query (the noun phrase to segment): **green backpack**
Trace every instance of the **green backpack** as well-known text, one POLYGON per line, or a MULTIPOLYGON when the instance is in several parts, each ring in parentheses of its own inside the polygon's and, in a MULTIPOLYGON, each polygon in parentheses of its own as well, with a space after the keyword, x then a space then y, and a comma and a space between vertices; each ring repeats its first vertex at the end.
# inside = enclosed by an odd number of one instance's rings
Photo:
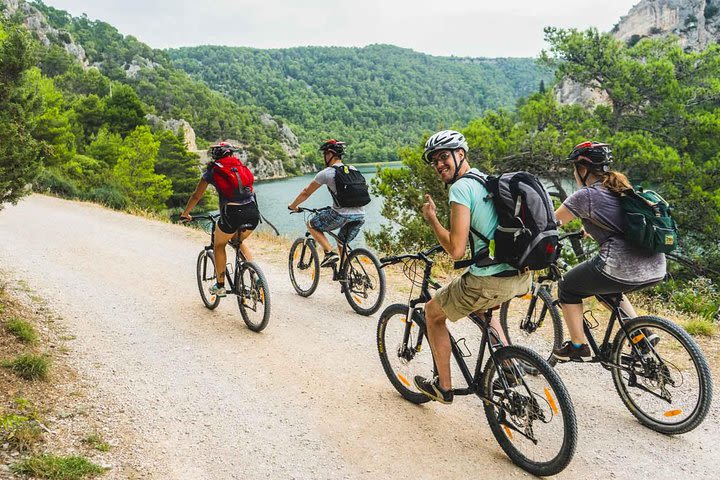
POLYGON ((626 223, 624 234, 626 239, 634 245, 656 253, 671 253, 678 245, 678 234, 676 225, 671 216, 671 209, 668 203, 656 192, 639 188, 635 190, 629 189, 623 192, 620 198, 621 205, 624 211, 626 223))

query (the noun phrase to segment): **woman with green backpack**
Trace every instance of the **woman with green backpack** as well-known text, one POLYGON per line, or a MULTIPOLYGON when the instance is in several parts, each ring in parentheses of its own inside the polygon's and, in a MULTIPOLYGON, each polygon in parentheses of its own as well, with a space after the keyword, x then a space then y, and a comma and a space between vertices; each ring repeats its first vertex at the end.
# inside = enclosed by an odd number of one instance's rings
MULTIPOLYGON (((580 218, 585 231, 600 244, 598 255, 576 266, 565 274, 559 284, 559 298, 571 340, 552 353, 559 361, 589 361, 592 355, 583 330, 583 299, 599 294, 625 293, 650 286, 664 279, 666 272, 666 261, 664 253, 659 253, 657 248, 640 245, 628 237, 629 233, 626 204, 637 197, 626 176, 619 172, 611 170, 612 154, 608 144, 587 141, 577 145, 567 159, 573 162, 575 179, 580 189, 569 196, 555 212, 559 223, 565 224, 575 218, 580 218)), ((620 306, 630 317, 638 316, 626 296, 620 306)), ((674 236, 667 242, 675 242, 674 236)), ((657 337, 648 340, 657 342, 657 337)))

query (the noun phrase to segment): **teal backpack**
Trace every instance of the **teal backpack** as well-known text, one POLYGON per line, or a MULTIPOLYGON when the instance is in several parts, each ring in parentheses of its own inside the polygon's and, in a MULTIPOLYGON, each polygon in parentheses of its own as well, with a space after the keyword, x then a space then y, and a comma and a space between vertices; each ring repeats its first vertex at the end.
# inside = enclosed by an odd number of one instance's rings
POLYGON ((678 242, 678 234, 676 225, 671 216, 671 209, 668 203, 658 194, 651 190, 643 190, 641 186, 636 190, 629 189, 623 192, 620 198, 620 202, 625 214, 626 225, 624 232, 625 239, 634 245, 656 253, 669 253, 676 249, 678 242))

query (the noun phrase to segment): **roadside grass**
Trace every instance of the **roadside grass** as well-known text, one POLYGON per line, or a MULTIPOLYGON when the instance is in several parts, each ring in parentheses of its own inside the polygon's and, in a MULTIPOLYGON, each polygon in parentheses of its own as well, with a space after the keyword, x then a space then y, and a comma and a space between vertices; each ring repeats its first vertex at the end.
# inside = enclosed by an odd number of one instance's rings
POLYGON ((690 335, 697 336, 713 337, 716 335, 718 328, 716 324, 711 321, 701 317, 690 319, 680 324, 690 335))
POLYGON ((101 452, 108 452, 110 449, 110 445, 97 433, 93 433, 88 435, 82 439, 82 443, 83 443, 92 448, 101 452))
POLYGON ((106 472, 108 469, 93 463, 83 457, 77 456, 60 456, 49 454, 41 454, 32 456, 18 463, 14 464, 10 467, 12 472, 18 474, 31 476, 36 478, 56 480, 79 480, 87 478, 91 478, 106 472))
POLYGON ((30 380, 47 380, 51 363, 49 357, 44 355, 30 354, 21 354, 14 359, 5 361, 1 363, 2 366, 8 368, 23 379, 30 380))
POLYGON ((11 317, 7 322, 5 326, 8 332, 15 336, 20 341, 27 344, 32 344, 36 342, 38 336, 32 324, 25 320, 18 317, 11 317))

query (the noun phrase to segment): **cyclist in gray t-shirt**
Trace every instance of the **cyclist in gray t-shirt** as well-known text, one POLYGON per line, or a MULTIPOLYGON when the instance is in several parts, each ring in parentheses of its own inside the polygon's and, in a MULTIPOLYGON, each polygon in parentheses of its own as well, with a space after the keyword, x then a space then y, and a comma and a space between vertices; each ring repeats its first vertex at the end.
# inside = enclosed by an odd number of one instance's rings
MULTIPOLYGON (((333 197, 333 206, 322 210, 315 214, 308 223, 308 231, 322 247, 325 253, 321 266, 328 267, 339 260, 338 254, 334 252, 327 238, 323 232, 339 229, 338 237, 346 243, 354 239, 359 232, 361 227, 365 220, 365 214, 364 207, 341 207, 336 200, 337 191, 335 181, 336 167, 342 165, 342 159, 346 143, 332 139, 325 142, 320 146, 323 156, 326 168, 320 171, 310 183, 296 198, 288 207, 290 210, 297 211, 298 206, 312 195, 322 185, 326 185, 333 197)), ((347 167, 354 170, 356 167, 347 167)))
MULTIPOLYGON (((629 244, 624 238, 624 216, 618 193, 633 188, 624 174, 610 170, 612 155, 608 145, 595 142, 585 142, 576 146, 567 159, 573 161, 575 180, 581 188, 565 200, 555 213, 560 223, 567 223, 574 218, 580 218, 587 233, 601 245, 598 255, 568 271, 560 282, 558 294, 571 339, 552 353, 560 361, 586 361, 591 359, 591 352, 587 344, 583 328, 583 299, 598 294, 625 293, 652 285, 662 280, 666 272, 666 260, 664 254, 649 252, 629 244)), ((626 296, 620 306, 631 317, 638 316, 626 296)), ((647 337, 652 342, 658 339, 651 336, 647 337)))

